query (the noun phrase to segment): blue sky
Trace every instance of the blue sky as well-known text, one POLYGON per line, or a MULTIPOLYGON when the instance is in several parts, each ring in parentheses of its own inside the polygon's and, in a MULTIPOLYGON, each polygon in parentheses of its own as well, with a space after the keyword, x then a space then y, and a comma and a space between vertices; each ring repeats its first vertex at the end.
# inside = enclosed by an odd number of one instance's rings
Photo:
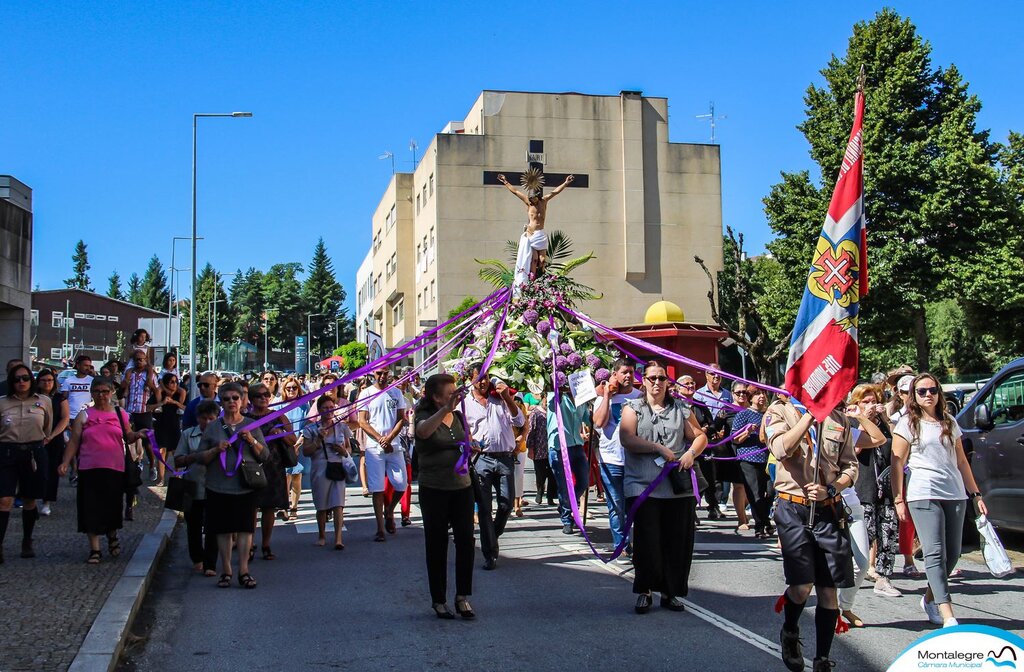
MULTIPOLYGON (((355 271, 369 245, 369 219, 390 176, 390 162, 377 159, 387 149, 395 153, 399 169, 411 169, 410 138, 425 147, 448 120, 461 119, 482 89, 565 91, 607 94, 630 88, 669 98, 671 141, 707 142, 708 122, 696 119, 713 99, 723 119, 717 133, 722 152, 724 222, 745 233, 753 252, 771 238, 760 202, 781 171, 811 167, 806 143, 795 127, 803 118, 803 93, 833 53, 843 53, 855 21, 870 19, 883 5, 840 3, 667 2, 661 3, 407 3, 277 2, 72 3, 7 0, 0 5, 0 58, 5 73, 0 114, 0 173, 13 174, 34 189, 35 231, 34 284, 53 289, 70 275, 70 256, 79 237, 89 245, 93 285, 104 292, 111 272, 142 274, 153 252, 170 266, 171 238, 190 234, 191 117, 194 112, 253 111, 253 119, 202 119, 199 138, 199 257, 223 271, 290 261, 308 262, 317 237, 322 234, 352 304, 355 271)), ((1024 130, 1019 68, 1024 59, 1017 29, 1024 24, 1024 8, 995 1, 980 11, 963 2, 897 2, 890 5, 913 21, 932 45, 935 65, 956 64, 984 103, 979 122, 1003 140, 1009 129, 1024 130)), ((188 243, 178 244, 178 266, 187 267, 188 243)))

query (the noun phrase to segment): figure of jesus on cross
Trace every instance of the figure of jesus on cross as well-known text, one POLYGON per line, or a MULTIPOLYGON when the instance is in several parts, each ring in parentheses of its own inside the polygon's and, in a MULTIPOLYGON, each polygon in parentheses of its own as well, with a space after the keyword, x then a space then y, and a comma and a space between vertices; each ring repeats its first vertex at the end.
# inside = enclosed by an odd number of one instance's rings
POLYGON ((575 179, 573 175, 568 175, 563 183, 545 195, 543 191, 543 173, 535 168, 530 168, 523 176, 522 181, 527 193, 515 189, 503 174, 498 175, 497 180, 526 205, 528 217, 528 221, 519 242, 513 281, 513 288, 517 288, 526 282, 531 275, 535 277, 541 273, 546 262, 547 236, 544 231, 547 203, 567 188, 575 179))

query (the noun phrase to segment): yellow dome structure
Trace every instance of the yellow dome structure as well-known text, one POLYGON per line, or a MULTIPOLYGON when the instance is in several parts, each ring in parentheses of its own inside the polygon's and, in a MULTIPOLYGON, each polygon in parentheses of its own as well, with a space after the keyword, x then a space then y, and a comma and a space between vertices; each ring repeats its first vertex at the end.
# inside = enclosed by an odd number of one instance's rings
POLYGON ((659 324, 679 322, 685 322, 685 316, 682 309, 675 303, 668 301, 662 300, 651 305, 646 312, 644 319, 644 324, 659 324))

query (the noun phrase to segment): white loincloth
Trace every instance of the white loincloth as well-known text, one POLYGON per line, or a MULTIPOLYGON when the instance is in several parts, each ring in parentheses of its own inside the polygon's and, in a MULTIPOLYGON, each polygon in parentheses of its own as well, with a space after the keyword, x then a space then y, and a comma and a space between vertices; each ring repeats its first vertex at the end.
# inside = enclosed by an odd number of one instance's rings
POLYGON ((548 240, 546 234, 543 230, 539 230, 530 235, 525 230, 520 239, 517 253, 513 284, 513 288, 519 287, 529 279, 530 267, 534 252, 546 250, 548 246, 548 240))

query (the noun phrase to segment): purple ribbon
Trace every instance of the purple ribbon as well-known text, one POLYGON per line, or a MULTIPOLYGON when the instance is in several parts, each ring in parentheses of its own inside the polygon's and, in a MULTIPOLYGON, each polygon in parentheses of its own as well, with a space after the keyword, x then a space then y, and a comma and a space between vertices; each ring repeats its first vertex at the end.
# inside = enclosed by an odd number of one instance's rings
MULTIPOLYGON (((430 342, 437 333, 459 319, 483 306, 488 305, 497 300, 506 301, 511 292, 511 288, 503 288, 496 291, 481 301, 435 327, 415 338, 405 345, 396 349, 379 359, 372 361, 342 377, 328 385, 299 397, 286 405, 249 425, 246 429, 253 429, 258 428, 278 417, 328 391, 377 369, 388 366, 398 361, 408 354, 420 349, 430 342)), ((239 437, 237 432, 229 439, 232 443, 239 437)))
POLYGON ((461 401, 461 420, 464 432, 464 439, 461 443, 462 448, 462 452, 454 468, 455 473, 460 476, 464 476, 468 474, 469 462, 472 452, 472 444, 466 414, 465 397, 461 401))
MULTIPOLYGON (((570 497, 569 503, 573 519, 595 556, 606 564, 616 559, 629 543, 629 532, 634 522, 638 509, 642 504, 661 483, 673 469, 677 469, 680 463, 676 461, 666 463, 661 471, 641 493, 630 508, 623 529, 623 539, 608 557, 602 556, 590 538, 583 523, 578 506, 568 452, 563 416, 561 410, 561 393, 555 378, 554 360, 557 347, 552 347, 552 376, 555 411, 558 429, 558 437, 563 466, 563 474, 570 497)), ((690 472, 693 493, 699 505, 700 499, 695 468, 691 467, 690 472)), ((550 340, 557 341, 557 335, 550 340)))
MULTIPOLYGON (((707 365, 647 342, 625 333, 616 330, 599 323, 585 315, 561 303, 557 305, 562 311, 595 328, 603 330, 637 347, 698 369, 707 369, 707 365)), ((719 370, 722 376, 733 380, 750 384, 775 393, 790 396, 786 390, 750 380, 719 370)))
POLYGON ((177 470, 163 458, 159 451, 154 430, 150 429, 146 429, 145 434, 149 444, 150 451, 157 460, 164 465, 166 469, 171 471, 172 475, 176 477, 181 477, 190 469, 177 470))

